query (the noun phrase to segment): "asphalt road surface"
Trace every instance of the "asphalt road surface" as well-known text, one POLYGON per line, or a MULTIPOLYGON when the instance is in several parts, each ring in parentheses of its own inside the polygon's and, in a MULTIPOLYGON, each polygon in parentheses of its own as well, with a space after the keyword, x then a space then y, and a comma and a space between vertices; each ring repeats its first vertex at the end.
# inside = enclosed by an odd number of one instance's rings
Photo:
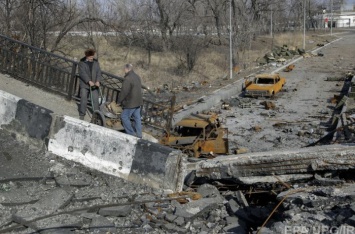
MULTIPOLYGON (((229 129, 229 137, 231 141, 231 148, 244 147, 253 152, 295 148, 304 146, 317 140, 325 134, 332 120, 335 104, 330 103, 330 99, 340 94, 344 86, 344 81, 335 82, 325 80, 329 77, 335 77, 339 78, 344 77, 346 72, 355 72, 355 33, 348 33, 346 34, 341 34, 341 39, 319 50, 325 56, 318 56, 302 59, 293 64, 297 67, 291 72, 280 72, 280 75, 287 79, 284 91, 279 93, 275 99, 266 98, 252 99, 237 97, 243 102, 250 103, 252 107, 248 108, 233 107, 231 110, 221 110, 220 106, 215 107, 222 112, 221 116, 224 120, 229 129), (274 110, 266 110, 261 103, 264 101, 270 101, 274 103, 276 107, 274 110)), ((263 72, 268 72, 271 70, 266 70, 263 72)))

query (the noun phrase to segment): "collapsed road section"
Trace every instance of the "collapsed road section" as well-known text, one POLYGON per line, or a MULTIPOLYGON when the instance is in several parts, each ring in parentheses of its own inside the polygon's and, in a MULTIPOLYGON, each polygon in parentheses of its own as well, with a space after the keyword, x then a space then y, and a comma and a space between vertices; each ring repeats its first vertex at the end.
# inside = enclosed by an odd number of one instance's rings
POLYGON ((194 180, 203 178, 209 180, 215 181, 222 180, 237 184, 252 184, 265 182, 272 183, 281 180, 287 182, 301 180, 313 177, 315 173, 327 171, 348 170, 355 169, 355 144, 350 145, 336 145, 312 147, 289 151, 272 151, 220 157, 215 158, 210 160, 206 160, 187 164, 188 171, 192 171, 189 180, 190 182, 194 180))
POLYGON ((217 180, 210 184, 192 184, 183 192, 166 194, 163 190, 131 183, 125 180, 90 169, 72 161, 64 160, 39 148, 35 148, 22 142, 21 138, 0 129, 0 233, 15 233, 19 234, 38 233, 42 234, 55 233, 162 233, 194 233, 198 234, 219 233, 255 234, 266 233, 284 234, 289 233, 312 233, 308 230, 323 230, 323 233, 331 233, 324 230, 343 231, 338 233, 354 233, 355 207, 355 190, 353 174, 354 170, 317 172, 313 178, 290 182, 283 181, 281 175, 276 183, 260 183, 252 185, 222 184, 222 180, 217 180))

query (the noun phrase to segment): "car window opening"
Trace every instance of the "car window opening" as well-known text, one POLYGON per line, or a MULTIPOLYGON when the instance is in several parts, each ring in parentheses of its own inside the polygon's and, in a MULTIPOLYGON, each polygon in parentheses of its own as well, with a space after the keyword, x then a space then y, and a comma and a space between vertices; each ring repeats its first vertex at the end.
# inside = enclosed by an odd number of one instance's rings
POLYGON ((274 84, 274 79, 266 78, 259 78, 256 80, 256 84, 274 84))

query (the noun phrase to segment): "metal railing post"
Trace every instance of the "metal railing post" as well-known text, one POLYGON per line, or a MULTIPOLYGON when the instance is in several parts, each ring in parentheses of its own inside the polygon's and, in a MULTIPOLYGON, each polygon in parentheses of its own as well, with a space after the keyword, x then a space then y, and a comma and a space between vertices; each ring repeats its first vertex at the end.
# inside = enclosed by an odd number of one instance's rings
POLYGON ((72 98, 74 88, 75 89, 74 85, 76 84, 75 79, 77 79, 76 74, 77 67, 77 63, 73 63, 72 68, 69 84, 67 100, 69 100, 69 102, 72 98))

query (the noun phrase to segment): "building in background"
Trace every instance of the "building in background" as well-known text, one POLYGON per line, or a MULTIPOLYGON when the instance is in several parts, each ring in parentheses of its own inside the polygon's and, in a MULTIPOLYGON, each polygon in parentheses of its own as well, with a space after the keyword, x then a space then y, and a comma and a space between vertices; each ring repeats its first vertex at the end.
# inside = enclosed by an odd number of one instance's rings
POLYGON ((355 27, 355 1, 353 0, 332 0, 334 1, 329 1, 329 3, 333 2, 333 7, 329 4, 325 10, 323 16, 324 21, 324 25, 326 28, 331 26, 331 22, 333 22, 333 27, 337 28, 351 27, 355 27), (333 14, 330 13, 333 12, 333 14))

